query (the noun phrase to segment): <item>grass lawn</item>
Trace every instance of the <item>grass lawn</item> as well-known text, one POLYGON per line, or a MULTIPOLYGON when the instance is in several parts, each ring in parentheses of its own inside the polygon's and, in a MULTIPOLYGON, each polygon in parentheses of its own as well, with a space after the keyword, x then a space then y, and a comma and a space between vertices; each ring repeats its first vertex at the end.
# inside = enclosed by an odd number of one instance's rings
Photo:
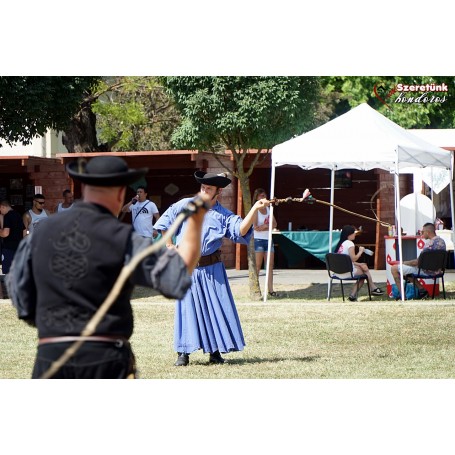
MULTIPOLYGON (((397 302, 386 297, 374 297, 371 303, 363 292, 359 302, 342 302, 336 286, 331 302, 325 300, 327 286, 323 284, 275 287, 281 296, 266 303, 249 301, 247 285, 232 285, 247 346, 244 351, 224 355, 228 362, 224 365, 208 365, 208 356, 200 351, 191 355, 189 367, 177 368, 173 366, 176 356, 173 350, 173 321, 174 303, 159 296, 152 296, 147 289, 140 288, 135 291, 133 303, 135 318, 135 331, 131 340, 137 361, 140 379, 264 379, 287 378, 311 379, 436 378, 455 378, 455 285, 448 283, 447 287, 447 300, 397 302)), ((0 300, 0 379, 30 378, 36 348, 36 331, 17 319, 9 300, 0 300)))

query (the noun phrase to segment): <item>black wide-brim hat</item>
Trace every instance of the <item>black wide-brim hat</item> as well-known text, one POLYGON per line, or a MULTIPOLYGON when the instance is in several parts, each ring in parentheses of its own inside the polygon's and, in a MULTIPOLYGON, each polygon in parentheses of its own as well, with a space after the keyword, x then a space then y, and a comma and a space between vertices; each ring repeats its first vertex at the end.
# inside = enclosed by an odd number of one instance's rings
POLYGON ((194 174, 195 179, 201 184, 219 187, 219 188, 223 188, 230 184, 231 180, 227 178, 225 174, 206 173, 202 171, 196 171, 194 174))
POLYGON ((145 175, 149 168, 129 169, 126 161, 119 157, 115 156, 96 156, 88 161, 84 159, 79 159, 68 164, 67 171, 72 178, 88 185, 109 187, 126 186, 135 182, 145 175))

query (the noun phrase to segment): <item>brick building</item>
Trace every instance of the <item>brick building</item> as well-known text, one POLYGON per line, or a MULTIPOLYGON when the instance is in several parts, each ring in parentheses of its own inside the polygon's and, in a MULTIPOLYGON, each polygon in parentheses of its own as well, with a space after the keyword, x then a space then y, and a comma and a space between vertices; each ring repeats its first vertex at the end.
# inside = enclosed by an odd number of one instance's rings
MULTIPOLYGON (((63 149, 56 135, 49 138, 52 148, 40 141, 38 148, 42 156, 32 156, 29 149, 8 151, 0 148, 0 199, 10 199, 15 209, 21 213, 31 207, 31 202, 35 193, 40 191, 46 196, 46 209, 53 211, 62 198, 63 189, 69 188, 73 191, 76 199, 81 197, 81 185, 71 180, 64 169, 68 162, 78 158, 92 158, 95 154, 61 153, 63 149)), ((149 197, 155 202, 162 214, 174 201, 197 192, 200 188, 193 175, 197 169, 216 173, 226 171, 210 153, 184 150, 170 151, 122 152, 112 153, 124 158, 131 167, 149 167, 145 183, 149 189, 149 197)), ((395 224, 393 175, 378 169, 368 171, 350 170, 351 186, 336 190, 335 204, 353 212, 374 218, 375 213, 380 220, 395 224)), ((276 173, 275 196, 280 198, 301 196, 305 188, 309 188, 316 199, 330 201, 330 171, 321 169, 303 171, 296 166, 280 166, 276 173)), ((287 230, 288 224, 292 223, 294 229, 329 230, 329 207, 317 204, 284 204, 274 208, 279 230, 287 230)), ((374 268, 385 269, 384 240, 387 229, 374 222, 334 210, 334 228, 339 229, 345 224, 362 225, 364 231, 358 242, 372 247, 376 250, 374 268)), ((234 245, 227 240, 222 250, 224 262, 228 268, 247 269, 247 251, 245 245, 234 245)), ((223 190, 220 202, 235 213, 243 214, 240 184, 233 178, 233 183, 223 190)), ((271 169, 270 155, 261 165, 256 168, 250 178, 251 194, 257 186, 270 190, 271 169)), ((400 175, 400 194, 403 196, 413 191, 413 178, 411 174, 400 175)), ((316 268, 324 266, 318 260, 310 258, 296 267, 316 268)), ((279 249, 275 254, 278 267, 283 268, 287 266, 284 258, 279 249)), ((222 160, 228 169, 232 169, 234 162, 228 152, 222 160)), ((455 150, 455 140, 452 145, 444 144, 444 148, 455 150)), ((136 193, 131 187, 127 193, 127 199, 136 193)), ((131 222, 128 213, 122 221, 131 222)))

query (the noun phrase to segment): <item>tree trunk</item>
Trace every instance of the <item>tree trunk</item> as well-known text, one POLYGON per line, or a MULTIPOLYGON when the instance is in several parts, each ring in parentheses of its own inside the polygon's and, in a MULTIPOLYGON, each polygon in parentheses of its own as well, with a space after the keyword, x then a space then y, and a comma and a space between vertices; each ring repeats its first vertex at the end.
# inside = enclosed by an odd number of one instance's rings
MULTIPOLYGON (((261 300, 262 298, 256 266, 254 246, 254 238, 252 238, 248 246, 248 260, 249 282, 249 297, 253 300, 261 300)), ((249 186, 249 178, 243 169, 237 169, 241 189, 243 197, 243 206, 245 214, 249 212, 252 206, 251 201, 251 194, 249 186)))
POLYGON ((91 108, 91 104, 87 103, 82 105, 81 109, 79 111, 71 120, 68 126, 63 132, 62 141, 69 153, 88 152, 105 151, 100 149, 97 138, 96 129, 96 117, 91 108))

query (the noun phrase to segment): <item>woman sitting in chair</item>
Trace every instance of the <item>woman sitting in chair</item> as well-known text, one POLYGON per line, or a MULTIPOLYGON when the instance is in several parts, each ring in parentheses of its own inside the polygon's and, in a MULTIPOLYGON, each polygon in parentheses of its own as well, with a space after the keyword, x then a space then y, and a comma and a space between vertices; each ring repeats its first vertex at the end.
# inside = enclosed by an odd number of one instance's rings
MULTIPOLYGON (((368 267, 366 263, 361 263, 357 262, 365 250, 362 246, 358 247, 359 252, 356 255, 354 241, 356 234, 356 230, 354 226, 350 225, 347 225, 342 228, 340 239, 336 247, 335 251, 340 254, 345 254, 350 256, 353 264, 353 273, 355 276, 364 274, 368 276, 370 285, 370 294, 378 296, 383 295, 384 291, 377 287, 372 278, 368 267)), ((364 280, 360 280, 354 284, 354 285, 349 298, 350 301, 357 301, 357 296, 358 292, 364 283, 364 280)))

